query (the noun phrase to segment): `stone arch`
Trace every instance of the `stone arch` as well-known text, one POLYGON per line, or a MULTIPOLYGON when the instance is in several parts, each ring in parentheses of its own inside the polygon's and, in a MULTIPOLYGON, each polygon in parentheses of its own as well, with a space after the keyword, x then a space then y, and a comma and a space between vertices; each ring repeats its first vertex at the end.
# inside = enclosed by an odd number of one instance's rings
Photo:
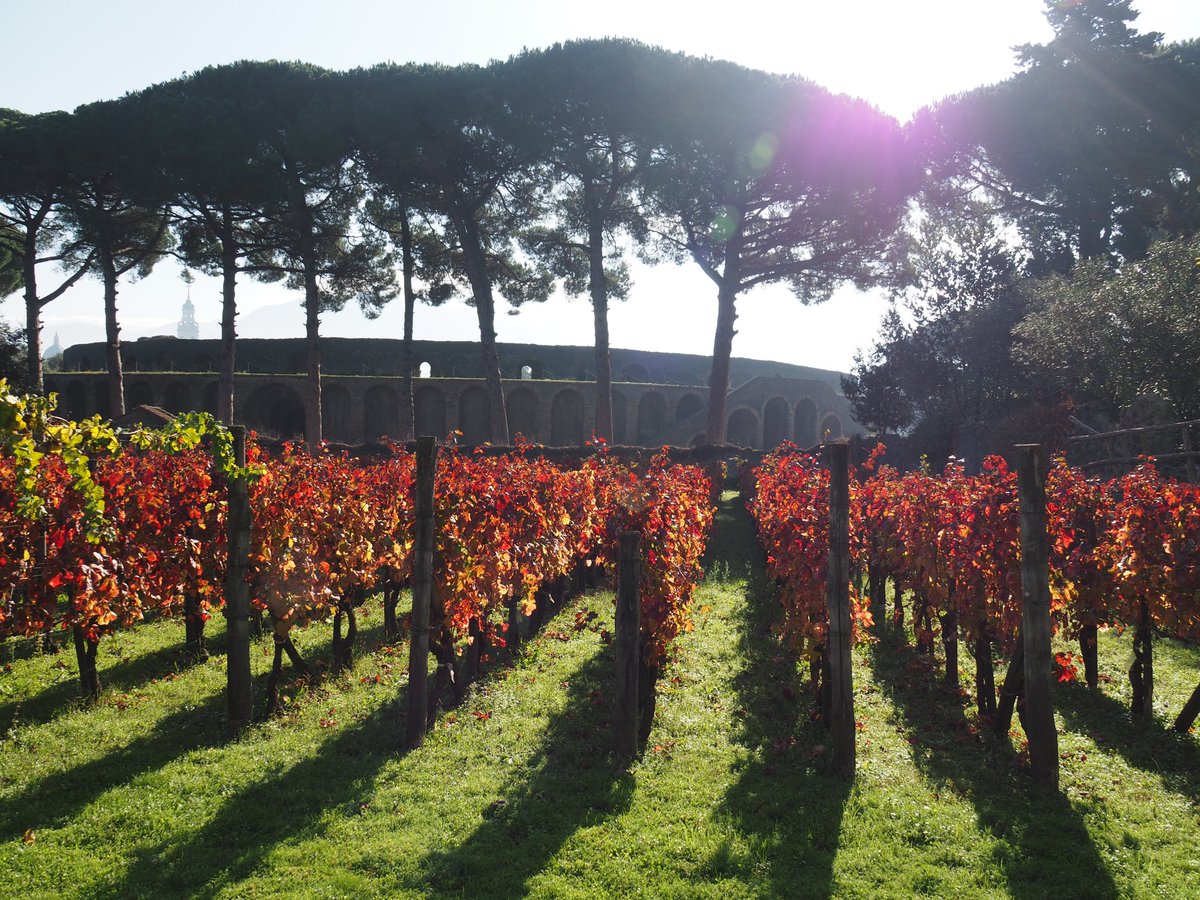
POLYGON ((570 389, 559 390, 554 396, 551 405, 551 446, 570 446, 582 444, 584 439, 584 423, 583 398, 577 391, 570 389))
POLYGON ((491 413, 488 393, 482 388, 473 386, 461 391, 458 402, 458 428, 462 433, 461 442, 466 445, 477 445, 492 441, 491 413))
POLYGON ((820 436, 822 440, 839 438, 843 436, 843 427, 840 418, 837 414, 830 412, 823 417, 820 428, 820 436))
POLYGON ((418 378, 428 378, 432 377, 432 366, 428 361, 420 363, 418 370, 418 378))
POLYGON ((533 376, 533 371, 531 366, 527 365, 523 365, 520 370, 520 376, 521 380, 532 380, 533 376))
POLYGON ((539 408, 538 398, 532 389, 520 388, 511 392, 507 398, 506 405, 510 434, 515 438, 518 433, 530 440, 535 442, 539 440, 538 416, 539 408))
POLYGON ((96 414, 100 415, 102 419, 107 419, 111 418, 111 408, 107 381, 104 377, 94 381, 93 391, 94 401, 93 408, 96 414))
POLYGON ((345 386, 338 384, 324 384, 322 390, 322 426, 323 438, 328 441, 347 444, 355 444, 355 439, 351 432, 351 424, 353 403, 350 392, 345 386))
POLYGON ((388 385, 376 384, 366 390, 363 399, 363 443, 376 443, 384 436, 400 439, 399 400, 397 392, 388 385))
POLYGON ((441 389, 427 384, 414 392, 414 406, 415 432, 417 436, 431 436, 443 441, 447 434, 446 400, 441 389))
POLYGON ((750 408, 742 407, 732 412, 728 418, 726 439, 729 444, 739 446, 755 448, 759 443, 759 422, 757 414, 750 408))
POLYGON ((246 401, 244 419, 247 425, 264 436, 290 440, 303 438, 305 430, 305 413, 303 400, 298 392, 288 384, 274 382, 261 385, 250 394, 246 401))
POLYGON ((204 384, 201 393, 201 411, 209 413, 216 416, 218 411, 218 398, 219 384, 215 381, 209 381, 204 384))
POLYGON ((72 380, 65 387, 61 395, 58 410, 59 414, 74 420, 85 418, 87 413, 87 394, 85 386, 81 381, 72 380))
POLYGON ((143 379, 128 379, 126 385, 126 405, 127 411, 141 405, 156 406, 153 389, 149 382, 143 379))
POLYGON ((680 422, 694 415, 703 409, 705 405, 704 399, 698 393, 685 393, 678 401, 676 405, 675 416, 675 421, 680 422))
POLYGON ((622 368, 622 377, 625 382, 649 382, 650 378, 648 369, 643 365, 639 363, 631 363, 622 368))
POLYGON ((644 393, 638 403, 636 444, 643 446, 652 446, 661 438, 665 430, 666 422, 666 402, 662 394, 656 391, 644 393))
POLYGON ((769 399, 763 408, 763 449, 773 449, 789 437, 789 404, 782 397, 776 396, 769 399))
POLYGON ((815 402, 807 397, 800 400, 795 406, 794 435, 794 440, 797 445, 806 449, 811 448, 819 442, 817 427, 817 408, 815 402))
POLYGON ((621 392, 613 390, 611 394, 612 402, 612 424, 613 428, 612 441, 616 444, 623 444, 628 442, 627 429, 627 400, 621 392))
POLYGON ((191 390, 189 385, 185 382, 176 380, 168 383, 164 391, 163 408, 173 414, 177 414, 192 410, 191 390))

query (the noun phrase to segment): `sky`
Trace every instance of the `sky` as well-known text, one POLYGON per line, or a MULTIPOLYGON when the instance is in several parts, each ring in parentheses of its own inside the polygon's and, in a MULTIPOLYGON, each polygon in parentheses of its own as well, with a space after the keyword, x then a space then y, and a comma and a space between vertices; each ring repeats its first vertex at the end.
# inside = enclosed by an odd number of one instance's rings
MULTIPOLYGON (((904 123, 920 107, 977 86, 1004 80, 1014 71, 1013 46, 1050 39, 1041 0, 805 0, 731 3, 616 0, 595 4, 541 0, 445 0, 435 3, 400 0, 206 0, 104 0, 65 0, 37 3, 2 0, 5 35, 0 106, 35 113, 110 98, 211 65, 243 59, 296 59, 340 70, 382 62, 480 63, 575 38, 618 36, 775 72, 801 75, 834 91, 862 97, 904 123)), ((888 304, 883 295, 844 288, 826 303, 804 307, 781 286, 763 286, 740 297, 734 355, 847 371, 856 351, 869 349, 888 304)), ((615 347, 710 354, 716 315, 716 289, 697 267, 634 263, 632 295, 610 311, 611 343, 615 347)), ((219 337, 220 283, 199 274, 190 288, 181 281, 178 265, 165 260, 146 280, 121 286, 119 304, 123 340, 174 332, 189 291, 203 338, 219 337)), ((497 317, 499 341, 590 345, 594 336, 588 299, 561 296, 497 317)), ((301 298, 280 287, 242 280, 239 284, 239 335, 246 337, 302 337, 301 298)), ((45 310, 44 344, 104 340, 100 281, 85 279, 45 310)), ((1162 31, 1169 42, 1200 37, 1200 0, 1134 0, 1139 31, 1162 31)), ((479 336, 474 310, 455 300, 440 309, 418 308, 415 331, 421 339, 470 340, 479 336)), ((401 337, 402 311, 399 301, 371 322, 354 307, 322 317, 323 335, 401 337)), ((19 296, 0 301, 0 316, 19 324, 25 319, 19 296)))

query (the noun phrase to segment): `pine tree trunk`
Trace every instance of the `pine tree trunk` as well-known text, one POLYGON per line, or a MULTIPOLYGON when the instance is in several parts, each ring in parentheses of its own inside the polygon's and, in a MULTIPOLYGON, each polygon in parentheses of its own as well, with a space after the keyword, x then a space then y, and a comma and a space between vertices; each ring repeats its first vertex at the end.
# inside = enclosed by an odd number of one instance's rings
POLYGON ((595 348, 596 390, 595 436, 610 442, 614 441, 611 378, 611 360, 608 317, 608 303, 607 280, 604 267, 603 225, 593 217, 589 224, 589 284, 594 318, 595 348))
POLYGON ((36 265, 38 228, 27 228, 23 241, 22 275, 26 316, 27 368, 29 383, 29 390, 39 395, 44 393, 44 385, 41 343, 41 316, 42 304, 37 294, 36 265))
MULTIPOLYGON (((400 433, 397 438, 404 443, 415 438, 415 412, 413 388, 414 357, 413 350, 413 339, 416 296, 414 287, 415 263, 413 253, 413 240, 408 210, 401 210, 401 232, 402 278, 404 309, 403 336, 401 353, 399 417, 400 433)), ((435 435, 440 441, 446 435, 435 435)))
POLYGON ((232 214, 227 205, 222 210, 222 285, 221 360, 218 381, 217 418, 228 426, 234 423, 235 401, 234 379, 236 368, 236 301, 237 251, 233 233, 232 214))
POLYGON ((109 418, 115 418, 125 415, 120 337, 120 330, 117 318, 117 276, 115 263, 110 253, 102 250, 101 261, 105 311, 107 374, 108 376, 109 418))
POLYGON ((729 385, 732 342, 736 332, 734 328, 736 317, 736 281, 727 275, 720 285, 718 292, 718 313, 709 383, 709 391, 706 424, 706 441, 711 444, 724 444, 727 438, 726 403, 729 385))
POLYGON ((491 416, 491 439, 494 444, 507 445, 511 444, 496 341, 494 299, 479 227, 471 214, 463 212, 456 215, 456 226, 462 247, 464 265, 472 291, 480 333, 480 352, 491 416))
POLYGON ((321 370, 321 353, 319 335, 319 310, 320 296, 315 272, 306 264, 305 279, 305 296, 307 363, 305 410, 305 439, 310 452, 317 453, 323 440, 322 421, 321 370))

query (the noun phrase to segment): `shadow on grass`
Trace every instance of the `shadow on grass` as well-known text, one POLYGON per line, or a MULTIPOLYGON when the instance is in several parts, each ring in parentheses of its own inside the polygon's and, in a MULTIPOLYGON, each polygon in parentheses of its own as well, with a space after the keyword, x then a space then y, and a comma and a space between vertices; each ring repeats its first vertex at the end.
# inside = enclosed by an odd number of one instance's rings
POLYGON ((598 749, 611 745, 611 705, 594 703, 595 698, 611 696, 614 660, 611 646, 600 650, 571 677, 565 711, 550 723, 530 764, 533 769, 529 777, 484 811, 485 821, 457 847, 430 855, 422 862, 428 888, 440 894, 475 897, 523 897, 528 893, 526 882, 544 868, 573 833, 623 813, 630 806, 634 785, 633 777, 617 768, 611 754, 598 749))
MULTIPOLYGON (((179 644, 124 657, 115 657, 106 651, 104 639, 100 642, 99 671, 102 691, 130 691, 166 674, 180 673, 200 662, 183 647, 184 631, 180 620, 179 644)), ((85 705, 80 689, 74 651, 69 645, 54 655, 66 666, 63 679, 30 696, 0 704, 0 731, 7 731, 15 722, 23 725, 47 723, 62 713, 85 705)), ((210 655, 223 655, 225 651, 225 638, 223 629, 210 638, 207 644, 210 655)))
POLYGON ((748 837, 758 855, 752 860, 740 859, 727 844, 707 863, 714 879, 738 874, 738 870, 752 866, 758 871, 742 875, 752 881, 767 876, 774 896, 830 896, 833 892, 833 871, 844 808, 852 782, 819 771, 823 759, 812 751, 826 740, 820 727, 808 723, 805 706, 811 701, 811 691, 801 684, 794 658, 783 651, 770 629, 779 612, 775 592, 762 568, 762 555, 754 535, 753 525, 739 498, 722 502, 717 515, 723 539, 715 547, 710 572, 749 573, 738 627, 740 656, 746 663, 733 681, 738 700, 738 741, 756 753, 755 761, 742 771, 721 802, 717 815, 730 821, 740 833, 748 837))
MULTIPOLYGON (((140 775, 160 769, 175 759, 194 750, 222 745, 230 738, 225 731, 226 693, 217 688, 206 697, 187 704, 156 722, 149 732, 100 757, 52 773, 32 784, 19 795, 6 801, 0 809, 0 840, 22 834, 28 828, 44 828, 70 819, 107 791, 130 782, 140 775)), ((359 635, 359 653, 367 653, 384 643, 380 624, 359 635)), ((330 649, 327 641, 310 648, 310 660, 320 674, 327 668, 330 649)), ((257 715, 261 713, 267 690, 268 672, 255 677, 253 687, 257 715)), ((157 651, 128 660, 130 665, 152 666, 151 658, 171 651, 157 651)), ((259 652, 270 643, 269 638, 252 644, 252 652, 259 652)), ((129 674, 133 686, 143 683, 152 675, 153 671, 136 680, 129 674)), ((97 708, 97 715, 110 715, 111 709, 97 708)), ((110 676, 109 687, 118 688, 120 682, 110 676)), ((162 674, 177 671, 168 665, 162 674)))
POLYGON ((1118 891, 1079 814, 1062 793, 1038 787, 1020 768, 1009 740, 980 738, 976 725, 966 717, 964 696, 941 685, 940 673, 910 647, 898 645, 890 632, 871 650, 875 679, 896 710, 898 727, 908 736, 915 765, 932 785, 969 800, 975 807, 979 824, 1002 842, 995 851, 996 861, 1006 878, 1008 894, 1017 898, 1060 896, 1112 897, 1118 891))
POLYGON ((0 808, 0 840, 19 836, 28 828, 36 829, 55 826, 70 819, 107 791, 127 783, 142 774, 156 770, 189 751, 219 744, 226 705, 224 693, 216 692, 196 705, 188 705, 159 720, 150 732, 102 756, 46 776, 31 785, 18 796, 6 800, 0 808))
POLYGON ((333 809, 356 813, 369 795, 377 772, 387 760, 396 758, 387 748, 399 748, 403 739, 403 716, 394 701, 381 706, 369 716, 329 737, 316 751, 291 767, 269 772, 224 803, 204 826, 178 840, 169 838, 156 845, 139 849, 122 882, 99 896, 186 896, 209 897, 250 876, 276 845, 313 830, 333 809))
POLYGON ((1165 789, 1193 800, 1200 795, 1200 746, 1192 735, 1180 734, 1170 728, 1170 721, 1134 719, 1131 715, 1127 704, 1098 691, 1077 683, 1056 686, 1055 706, 1070 729, 1086 734, 1102 747, 1119 755, 1131 766, 1159 776, 1165 789))

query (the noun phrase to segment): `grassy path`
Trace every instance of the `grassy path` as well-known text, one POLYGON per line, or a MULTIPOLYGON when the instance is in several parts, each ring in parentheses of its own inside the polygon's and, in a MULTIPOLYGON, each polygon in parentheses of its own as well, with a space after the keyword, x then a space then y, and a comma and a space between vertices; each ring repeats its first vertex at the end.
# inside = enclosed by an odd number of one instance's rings
MULTIPOLYGON (((587 595, 560 613, 510 666, 496 664, 457 711, 441 718, 424 749, 401 755, 404 664, 369 620, 354 674, 294 693, 285 714, 228 743, 220 739, 224 658, 184 667, 173 648, 183 637, 178 622, 145 626, 101 644, 108 692, 93 709, 71 702, 74 662, 66 655, 17 661, 0 676, 0 897, 209 897, 311 896, 646 897, 1200 896, 1200 746, 1193 735, 1139 734, 1122 710, 1119 679, 1095 693, 1071 686, 1058 691, 1064 791, 1033 798, 1010 743, 983 740, 964 696, 946 693, 925 662, 892 638, 855 652, 860 771, 854 786, 822 775, 823 734, 808 721, 809 689, 769 631, 774 602, 747 519, 736 497, 725 497, 706 579, 696 596, 696 624, 663 677, 655 727, 643 757, 626 774, 615 771, 608 751, 612 656, 599 631, 611 628, 612 595, 587 595)), ((1164 643, 1157 648, 1163 700, 1178 708, 1200 666, 1196 652, 1164 643)), ((1107 638, 1102 645, 1104 671, 1119 672, 1128 639, 1107 638)), ((327 637, 314 628, 304 635, 306 654, 327 654, 327 637)), ((253 657, 260 682, 270 662, 264 642, 253 657)))

